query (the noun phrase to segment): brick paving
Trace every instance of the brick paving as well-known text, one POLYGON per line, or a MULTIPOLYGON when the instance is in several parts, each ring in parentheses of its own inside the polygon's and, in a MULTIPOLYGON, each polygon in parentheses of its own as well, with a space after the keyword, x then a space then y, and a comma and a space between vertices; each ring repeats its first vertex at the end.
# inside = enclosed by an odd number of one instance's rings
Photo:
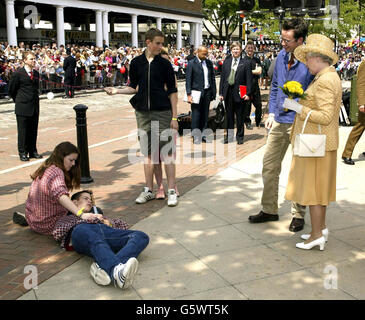
MULTIPOLYGON (((0 174, 0 299, 16 299, 28 291, 24 287, 24 266, 33 265, 38 268, 38 284, 43 282, 78 260, 81 256, 74 252, 67 252, 60 248, 51 236, 38 235, 27 228, 12 224, 12 215, 14 211, 24 212, 24 205, 31 181, 29 176, 40 164, 36 164, 9 172, 0 174)), ((110 97, 103 93, 83 94, 73 100, 56 99, 52 101, 42 100, 38 142, 38 151, 47 157, 56 144, 68 140, 76 144, 75 115, 72 107, 78 103, 84 103, 90 107, 87 113, 89 146, 109 140, 127 136, 136 129, 134 113, 128 102, 129 98, 120 96, 110 97)), ((134 143, 125 138, 121 139, 90 148, 89 153, 91 173, 94 182, 83 186, 83 188, 92 188, 96 196, 97 204, 102 207, 106 215, 112 217, 121 217, 132 226, 166 205, 166 201, 155 200, 143 205, 137 205, 134 201, 144 185, 143 165, 130 163, 128 159, 128 152, 134 143)), ((210 146, 203 144, 198 146, 191 144, 189 136, 178 137, 178 150, 183 160, 192 153, 203 163, 182 163, 178 165, 176 174, 179 191, 183 194, 211 177, 224 168, 264 145, 267 133, 265 128, 255 128, 251 131, 245 130, 245 141, 243 145, 223 145, 219 142, 216 144, 224 148, 225 155, 229 157, 223 162, 214 161, 214 155, 210 150, 210 146), (185 146, 190 146, 192 150, 183 150, 185 146), (200 147, 204 151, 199 154, 200 147)), ((0 171, 22 165, 17 156, 16 135, 16 123, 12 104, 0 105, 0 156, 0 171)), ((178 113, 186 112, 190 109, 187 104, 182 102, 180 89, 178 113)), ((180 88, 184 85, 180 83, 180 88)))

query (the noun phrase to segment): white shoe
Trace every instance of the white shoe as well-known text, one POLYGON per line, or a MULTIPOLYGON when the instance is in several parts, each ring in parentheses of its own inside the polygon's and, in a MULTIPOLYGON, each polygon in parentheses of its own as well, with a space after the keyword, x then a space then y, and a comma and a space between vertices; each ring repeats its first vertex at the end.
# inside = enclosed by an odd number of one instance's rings
POLYGON ((177 195, 175 189, 169 189, 168 192, 168 196, 167 205, 170 206, 176 206, 178 204, 177 195))
POLYGON ((90 273, 96 283, 100 285, 104 285, 105 286, 110 284, 111 282, 111 280, 109 276, 105 270, 101 269, 97 263, 95 262, 91 265, 90 269, 90 273))
MULTIPOLYGON (((328 228, 326 228, 322 230, 322 234, 324 237, 326 242, 328 242, 328 238, 329 232, 328 228)), ((310 234, 303 234, 302 236, 301 234, 301 239, 306 240, 308 240, 310 238, 310 234)))
POLYGON ((311 249, 316 246, 318 245, 319 246, 321 251, 323 251, 325 246, 325 239, 323 235, 322 237, 321 237, 306 244, 304 242, 298 243, 297 242, 296 247, 302 249, 307 250, 311 249))
POLYGON ((141 193, 137 198, 135 201, 138 204, 142 204, 147 202, 148 201, 155 199, 155 195, 152 192, 148 187, 144 187, 143 191, 141 193))
POLYGON ((133 257, 134 258, 131 258, 124 264, 121 263, 115 267, 113 272, 115 281, 121 289, 125 289, 129 288, 132 284, 134 279, 134 277, 138 269, 138 263, 137 259, 133 257))

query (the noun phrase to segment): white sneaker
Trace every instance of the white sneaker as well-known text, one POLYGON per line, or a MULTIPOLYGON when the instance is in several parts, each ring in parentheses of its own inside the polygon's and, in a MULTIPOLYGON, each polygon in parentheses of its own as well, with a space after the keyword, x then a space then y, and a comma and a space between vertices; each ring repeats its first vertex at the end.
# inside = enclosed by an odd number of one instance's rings
POLYGON ((144 187, 143 191, 141 193, 137 198, 135 201, 138 204, 142 204, 147 202, 148 201, 155 199, 155 195, 152 192, 148 187, 144 187))
POLYGON ((90 269, 90 273, 96 283, 100 285, 104 285, 105 286, 110 284, 111 282, 111 280, 109 276, 105 270, 101 269, 97 263, 95 262, 91 265, 90 269))
POLYGON ((134 277, 138 269, 138 263, 137 259, 133 257, 128 260, 125 264, 120 263, 115 267, 113 272, 115 281, 121 289, 125 289, 129 288, 132 284, 134 279, 134 277))
POLYGON ((169 189, 168 192, 168 198, 167 202, 168 206, 176 206, 178 203, 176 191, 173 189, 169 189))

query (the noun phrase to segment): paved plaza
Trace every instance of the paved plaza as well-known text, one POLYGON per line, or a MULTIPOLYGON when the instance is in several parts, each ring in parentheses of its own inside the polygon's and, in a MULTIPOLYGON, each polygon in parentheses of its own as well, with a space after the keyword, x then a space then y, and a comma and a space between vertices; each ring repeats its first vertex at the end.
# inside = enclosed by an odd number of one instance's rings
MULTIPOLYGON (((342 163, 340 156, 351 127, 340 127, 340 145, 338 155, 337 202, 330 205, 327 212, 327 225, 330 231, 329 241, 323 253, 316 249, 308 251, 296 249, 295 244, 300 241, 300 234, 310 231, 310 221, 308 212, 304 231, 299 233, 288 232, 288 227, 291 220, 290 203, 284 200, 284 196, 291 159, 291 148, 287 153, 282 166, 279 194, 280 221, 257 225, 248 223, 248 216, 259 212, 262 187, 261 171, 267 133, 265 128, 246 131, 244 145, 222 145, 219 137, 213 145, 223 147, 224 157, 220 160, 210 145, 191 145, 190 136, 179 137, 180 163, 177 167, 177 182, 181 195, 176 208, 167 207, 165 201, 155 200, 143 205, 133 203, 144 183, 142 164, 129 162, 128 154, 134 149, 139 154, 135 138, 135 116, 126 96, 108 96, 102 92, 93 94, 83 93, 73 100, 42 100, 38 148, 43 155, 49 155, 55 145, 64 139, 76 143, 74 105, 80 103, 87 105, 90 168, 94 183, 82 186, 94 190, 98 204, 108 216, 124 218, 134 229, 145 231, 150 237, 150 244, 139 257, 140 266, 133 287, 124 291, 112 286, 104 287, 96 285, 88 272, 92 259, 70 252, 63 251, 51 237, 41 236, 12 223, 12 213, 16 210, 23 211, 30 182, 29 175, 39 166, 39 160, 24 164, 18 160, 16 144, 16 123, 12 104, 0 104, 0 291, 0 299, 42 300, 47 299, 112 299, 119 300, 174 299, 232 299, 236 300, 259 299, 365 299, 365 240, 365 191, 362 185, 365 169, 365 158, 361 154, 365 149, 365 140, 361 138, 354 151, 355 166, 348 166, 342 163), (37 266, 39 286, 29 291, 24 286, 24 266, 37 266), (192 163, 181 161, 192 158, 192 163)), ((179 90, 179 113, 188 111, 188 106, 182 102, 183 89, 179 90)))

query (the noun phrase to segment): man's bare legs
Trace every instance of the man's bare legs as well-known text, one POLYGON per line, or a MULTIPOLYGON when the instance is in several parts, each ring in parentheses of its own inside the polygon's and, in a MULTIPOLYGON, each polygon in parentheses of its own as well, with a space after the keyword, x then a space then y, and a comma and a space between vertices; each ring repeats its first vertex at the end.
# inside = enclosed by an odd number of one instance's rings
POLYGON ((147 156, 149 157, 145 157, 144 170, 146 185, 152 192, 153 189, 153 180, 154 168, 154 164, 152 163, 151 156, 147 156))
POLYGON ((176 169, 175 163, 171 157, 166 157, 165 166, 165 170, 167 178, 168 189, 175 189, 175 185, 176 169))

